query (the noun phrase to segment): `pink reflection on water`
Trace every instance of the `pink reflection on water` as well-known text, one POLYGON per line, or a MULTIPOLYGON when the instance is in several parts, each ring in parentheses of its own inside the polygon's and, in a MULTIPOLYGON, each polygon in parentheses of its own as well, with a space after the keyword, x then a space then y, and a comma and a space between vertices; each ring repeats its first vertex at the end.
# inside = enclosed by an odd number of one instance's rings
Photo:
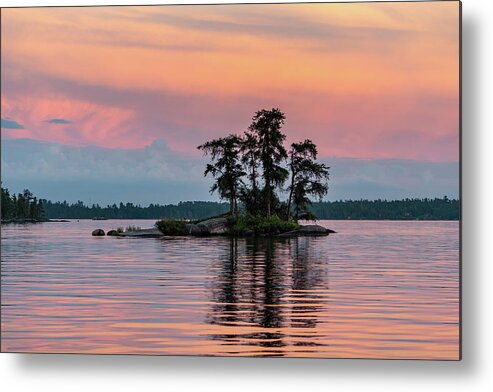
POLYGON ((2 227, 2 351, 47 352, 270 356, 364 358, 459 359, 459 284, 458 222, 323 222, 339 233, 325 238, 303 238, 278 241, 216 238, 179 240, 92 238, 89 234, 95 226, 108 225, 105 229, 130 224, 151 226, 153 221, 81 222, 2 227))

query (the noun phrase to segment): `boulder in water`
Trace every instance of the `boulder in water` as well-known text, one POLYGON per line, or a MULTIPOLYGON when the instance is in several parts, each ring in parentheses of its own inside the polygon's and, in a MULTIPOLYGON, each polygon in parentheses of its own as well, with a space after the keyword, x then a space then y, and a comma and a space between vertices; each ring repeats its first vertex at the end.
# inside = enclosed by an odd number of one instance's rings
POLYGON ((97 229, 92 232, 92 236, 105 236, 105 234, 104 230, 100 229, 97 229))
POLYGON ((331 233, 335 233, 335 231, 331 230, 319 225, 305 225, 295 230, 283 233, 278 235, 280 237, 286 237, 307 236, 325 236, 331 233))

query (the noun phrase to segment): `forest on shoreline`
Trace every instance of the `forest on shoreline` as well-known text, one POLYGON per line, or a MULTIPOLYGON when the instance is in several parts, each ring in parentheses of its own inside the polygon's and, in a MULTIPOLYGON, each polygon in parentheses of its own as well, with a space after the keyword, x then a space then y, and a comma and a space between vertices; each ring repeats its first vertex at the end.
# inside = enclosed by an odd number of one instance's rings
POLYGON ((1 187, 1 200, 0 204, 1 208, 1 217, 2 221, 15 220, 21 220, 42 221, 47 219, 43 207, 43 202, 33 195, 30 191, 26 189, 21 193, 17 194, 10 194, 8 189, 1 187))
MULTIPOLYGON (((320 220, 459 220, 459 200, 445 198, 431 198, 395 200, 349 200, 314 202, 309 208, 320 220)), ((119 219, 185 219, 196 220, 227 213, 229 209, 229 203, 222 202, 190 201, 164 205, 154 204, 147 206, 135 205, 131 203, 122 203, 110 205, 104 207, 97 205, 87 206, 81 201, 76 203, 56 202, 41 200, 46 218, 53 219, 91 219, 96 218, 119 219)))

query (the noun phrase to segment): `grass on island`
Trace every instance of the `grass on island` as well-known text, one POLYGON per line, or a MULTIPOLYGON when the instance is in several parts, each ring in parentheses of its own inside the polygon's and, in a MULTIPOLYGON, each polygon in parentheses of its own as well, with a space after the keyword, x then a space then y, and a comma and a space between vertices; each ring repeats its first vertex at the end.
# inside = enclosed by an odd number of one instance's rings
POLYGON ((276 215, 270 217, 266 217, 261 215, 238 215, 228 217, 228 224, 232 235, 242 236, 245 235, 275 235, 298 229, 300 226, 296 222, 283 220, 276 215))
POLYGON ((132 225, 130 225, 125 228, 121 227, 119 227, 111 231, 115 231, 118 235, 119 234, 127 232, 131 232, 141 230, 141 227, 132 225))
POLYGON ((186 229, 186 224, 190 222, 182 220, 172 219, 163 219, 155 222, 155 227, 159 229, 164 235, 173 236, 181 236, 187 234, 186 229))

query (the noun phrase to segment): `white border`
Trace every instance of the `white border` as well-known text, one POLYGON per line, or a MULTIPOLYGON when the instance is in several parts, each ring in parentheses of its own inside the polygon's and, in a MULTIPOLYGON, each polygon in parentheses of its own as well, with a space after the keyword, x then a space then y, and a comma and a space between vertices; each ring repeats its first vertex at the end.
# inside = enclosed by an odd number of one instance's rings
MULTIPOLYGON (((493 257, 491 243, 493 215, 493 185, 491 181, 493 166, 492 80, 493 4, 492 0, 463 0, 463 255, 463 361, 459 362, 271 359, 176 357, 30 355, 0 354, 0 385, 7 391, 119 391, 150 391, 154 390, 179 391, 289 391, 397 391, 486 391, 493 387, 493 304, 493 257)), ((124 1, 51 0, 39 1, 17 0, 2 0, 1 6, 134 4, 166 4, 174 1, 124 1)), ((191 1, 181 0, 173 3, 208 3, 200 0, 191 1)), ((217 3, 235 1, 214 0, 217 3)))

